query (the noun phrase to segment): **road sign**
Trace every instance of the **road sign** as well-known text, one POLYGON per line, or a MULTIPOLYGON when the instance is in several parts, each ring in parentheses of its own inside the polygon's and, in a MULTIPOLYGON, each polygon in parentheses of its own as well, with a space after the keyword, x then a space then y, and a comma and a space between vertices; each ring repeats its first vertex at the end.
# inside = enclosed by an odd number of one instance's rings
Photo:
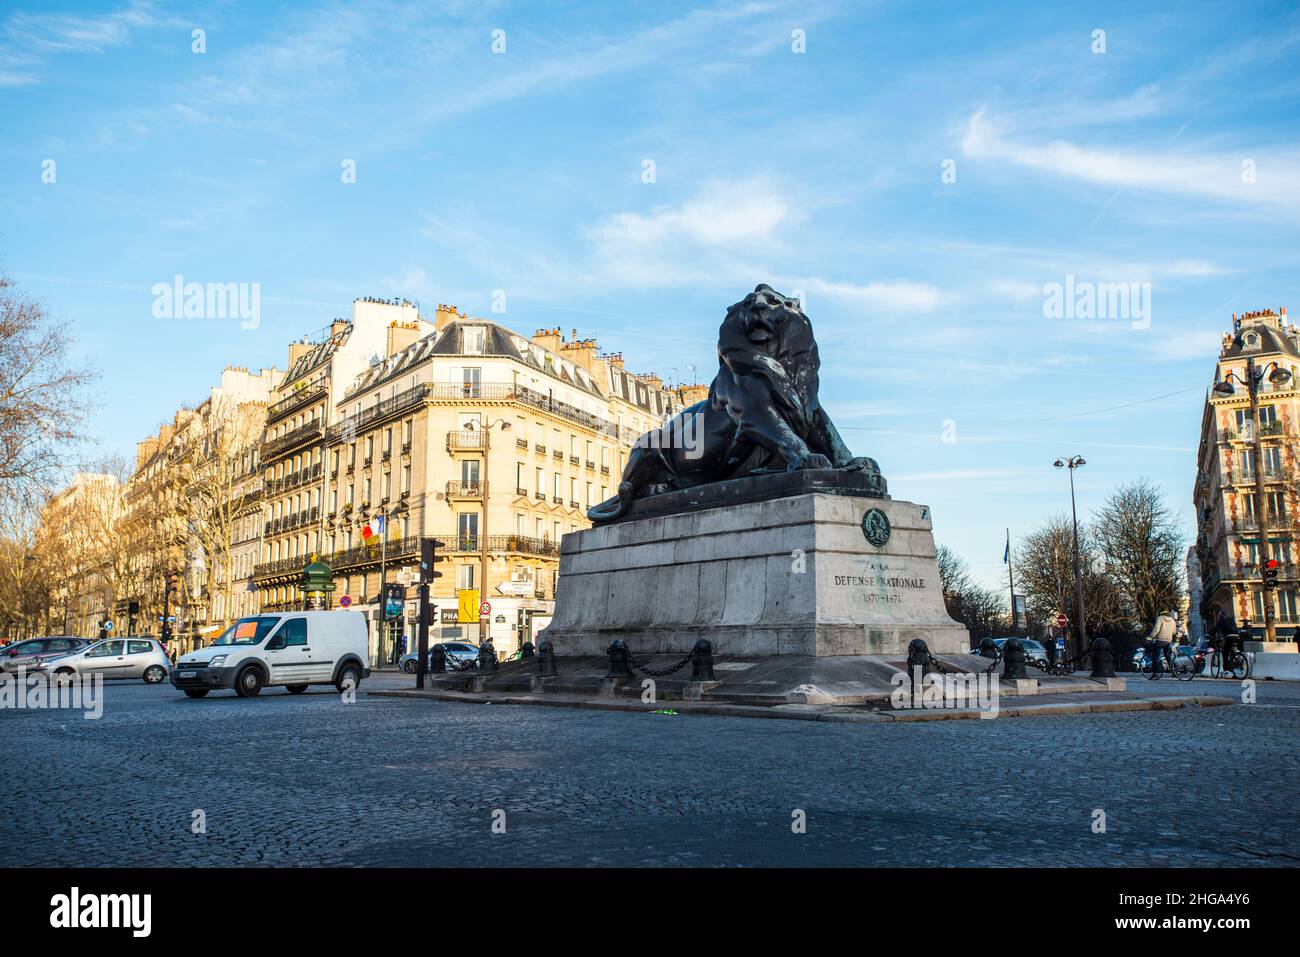
POLYGON ((347 595, 344 595, 339 598, 339 605, 343 608, 348 608, 352 603, 351 597, 347 595))
POLYGON ((1059 628, 1063 629, 1067 626, 1068 622, 1067 618, 1064 614, 1060 614, 1057 619, 1057 623, 1059 628))
POLYGON ((489 616, 491 612, 491 607, 490 602, 485 600, 480 603, 479 608, 480 616, 489 616))
POLYGON ((114 629, 114 623, 110 620, 104 622, 103 626, 105 630, 110 631, 114 629))

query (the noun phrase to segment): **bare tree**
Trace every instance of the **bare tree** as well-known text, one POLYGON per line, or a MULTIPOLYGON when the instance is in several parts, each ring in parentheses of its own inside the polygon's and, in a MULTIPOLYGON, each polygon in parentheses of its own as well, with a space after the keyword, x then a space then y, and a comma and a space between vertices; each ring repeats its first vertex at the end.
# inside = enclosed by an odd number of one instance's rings
POLYGON ((968 563, 945 545, 939 545, 936 551, 939 575, 946 609, 952 618, 965 624, 973 642, 1009 629, 1010 621, 1001 593, 979 586, 971 577, 968 563))
POLYGON ((31 487, 51 484, 59 473, 67 447, 84 439, 80 426, 86 411, 84 389, 92 379, 91 372, 78 368, 70 361, 68 328, 50 319, 42 305, 18 293, 10 280, 0 274, 0 494, 30 493, 31 487))
POLYGON ((1119 488, 1107 501, 1093 523, 1093 533, 1105 557, 1107 570, 1121 596, 1124 612, 1135 620, 1135 624, 1150 624, 1161 611, 1177 608, 1181 600, 1185 543, 1172 514, 1165 505, 1158 489, 1150 480, 1143 478, 1119 488))
POLYGON ((240 517, 246 509, 253 449, 260 443, 265 419, 264 403, 236 403, 224 397, 215 397, 199 407, 179 437, 182 451, 177 461, 191 540, 191 554, 195 557, 200 595, 209 609, 219 604, 221 624, 229 623, 234 605, 234 550, 240 517))

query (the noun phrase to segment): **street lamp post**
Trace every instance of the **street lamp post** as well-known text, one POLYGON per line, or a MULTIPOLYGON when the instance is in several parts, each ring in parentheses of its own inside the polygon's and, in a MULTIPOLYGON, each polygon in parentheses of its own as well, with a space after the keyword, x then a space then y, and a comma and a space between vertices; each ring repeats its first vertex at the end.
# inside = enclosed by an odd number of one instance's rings
MULTIPOLYGON (((479 530, 480 572, 480 610, 487 596, 488 580, 488 518, 489 492, 488 475, 490 452, 490 431, 499 425, 504 433, 512 428, 511 422, 503 418, 478 426, 471 420, 465 424, 469 432, 481 427, 483 433, 483 455, 480 488, 482 499, 481 517, 479 530)), ((479 614, 479 644, 481 645, 489 639, 490 617, 479 614)))
POLYGON ((1272 597, 1264 583, 1265 564, 1270 557, 1268 504, 1265 491, 1262 434, 1258 400, 1258 387, 1266 373, 1270 381, 1279 386, 1290 380, 1292 374, 1275 361, 1257 370, 1253 357, 1248 357, 1244 380, 1230 369, 1214 388, 1213 392, 1224 397, 1236 393, 1231 381, 1235 380, 1247 386, 1250 406, 1252 429, 1252 443, 1254 459, 1255 509, 1260 541, 1258 566, 1261 578, 1261 602, 1264 612, 1265 641, 1276 642, 1275 612, 1272 597))
POLYGON ((1073 527, 1073 564, 1076 592, 1076 617, 1075 630, 1076 640, 1075 657, 1081 655, 1087 646, 1087 638, 1083 582, 1081 572, 1077 510, 1073 478, 1073 471, 1087 463, 1080 454, 1057 459, 1053 465, 1058 468, 1067 468, 1069 473, 1073 527))

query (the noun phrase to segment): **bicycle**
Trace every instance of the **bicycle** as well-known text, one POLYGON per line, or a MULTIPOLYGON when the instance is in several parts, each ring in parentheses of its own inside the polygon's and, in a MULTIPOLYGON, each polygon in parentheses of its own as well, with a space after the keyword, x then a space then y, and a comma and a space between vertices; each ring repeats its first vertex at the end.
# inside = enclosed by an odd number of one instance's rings
POLYGON ((1191 655, 1181 651, 1173 651, 1167 663, 1161 653, 1161 667, 1157 669, 1153 667, 1153 658, 1151 652, 1147 649, 1143 649, 1141 661, 1138 670, 1147 680, 1157 680, 1166 673, 1170 673, 1178 680, 1187 681, 1192 679, 1196 672, 1195 663, 1191 655))
POLYGON ((1210 659, 1210 671, 1211 677, 1218 678, 1230 676, 1237 680, 1244 680, 1250 675, 1250 662, 1245 653, 1234 646, 1227 660, 1228 667, 1224 668, 1224 657, 1221 649, 1216 647, 1210 659))

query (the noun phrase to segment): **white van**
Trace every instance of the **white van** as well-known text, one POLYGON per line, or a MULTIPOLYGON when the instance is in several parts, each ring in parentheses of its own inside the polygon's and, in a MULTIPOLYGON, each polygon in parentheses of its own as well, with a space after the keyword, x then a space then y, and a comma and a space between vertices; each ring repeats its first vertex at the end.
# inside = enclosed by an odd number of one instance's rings
POLYGON ((181 657, 171 672, 171 684, 196 699, 215 689, 234 689, 240 697, 254 696, 265 686, 284 686, 291 693, 300 694, 312 684, 332 684, 341 692, 348 686, 355 688, 365 676, 369 678, 367 625, 363 613, 339 610, 268 613, 236 620, 214 643, 181 657))

